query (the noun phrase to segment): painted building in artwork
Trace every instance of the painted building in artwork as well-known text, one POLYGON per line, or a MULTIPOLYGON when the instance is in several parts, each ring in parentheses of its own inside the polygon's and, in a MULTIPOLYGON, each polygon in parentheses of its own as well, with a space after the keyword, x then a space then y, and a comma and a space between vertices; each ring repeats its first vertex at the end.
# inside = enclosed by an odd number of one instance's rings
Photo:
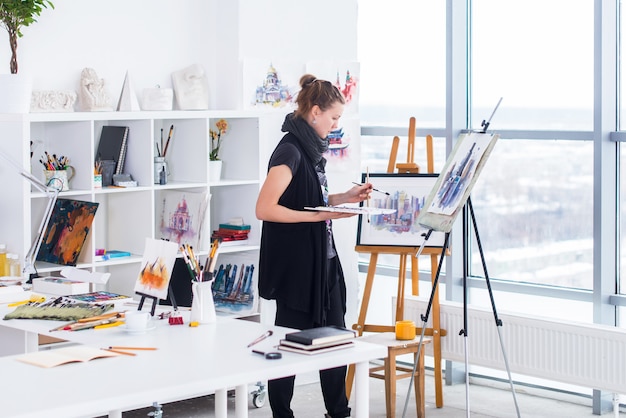
POLYGON ((191 217, 189 213, 187 203, 184 197, 178 204, 175 212, 170 216, 169 223, 169 228, 176 231, 185 232, 190 230, 191 226, 191 217))
POLYGON ((284 86, 278 75, 277 71, 271 64, 270 66, 262 86, 258 86, 256 90, 256 104, 269 104, 275 106, 279 106, 292 101, 292 96, 289 90, 288 86, 284 86))

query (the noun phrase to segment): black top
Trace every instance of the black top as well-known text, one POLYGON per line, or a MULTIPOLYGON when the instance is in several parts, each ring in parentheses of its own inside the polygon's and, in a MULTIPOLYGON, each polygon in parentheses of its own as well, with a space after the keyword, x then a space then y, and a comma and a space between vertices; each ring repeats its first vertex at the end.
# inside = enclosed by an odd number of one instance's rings
MULTIPOLYGON (((321 323, 323 311, 328 306, 328 292, 327 273, 328 235, 326 222, 279 223, 264 221, 262 229, 259 268, 259 295, 266 299, 274 299, 295 310, 311 313, 314 320, 321 323)), ((294 164, 283 160, 285 155, 297 150, 300 162, 292 173, 292 180, 279 200, 279 204, 294 210, 302 210, 306 206, 321 206, 325 204, 320 182, 314 165, 304 152, 293 134, 288 133, 282 139, 270 159, 269 167, 286 163, 291 168, 294 164)))

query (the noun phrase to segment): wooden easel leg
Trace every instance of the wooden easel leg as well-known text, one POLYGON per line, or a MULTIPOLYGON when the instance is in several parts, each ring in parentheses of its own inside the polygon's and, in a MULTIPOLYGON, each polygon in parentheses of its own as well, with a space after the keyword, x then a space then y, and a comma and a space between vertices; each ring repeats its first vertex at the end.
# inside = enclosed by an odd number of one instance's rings
POLYGON ((415 296, 419 296, 419 276, 418 257, 411 255, 411 267, 412 289, 412 295, 415 296))
MULTIPOLYGON (((363 296, 357 324, 353 325, 353 329, 357 331, 358 336, 362 336, 366 318, 368 306, 370 298, 377 265, 378 253, 371 253, 363 296)), ((349 400, 350 398, 354 378, 355 368, 354 363, 348 367, 348 370, 346 380, 346 395, 349 400)))
POLYGON ((406 267, 407 255, 403 252, 400 256, 400 260, 398 278, 397 296, 396 303, 396 321, 404 320, 404 301, 406 273, 406 267))

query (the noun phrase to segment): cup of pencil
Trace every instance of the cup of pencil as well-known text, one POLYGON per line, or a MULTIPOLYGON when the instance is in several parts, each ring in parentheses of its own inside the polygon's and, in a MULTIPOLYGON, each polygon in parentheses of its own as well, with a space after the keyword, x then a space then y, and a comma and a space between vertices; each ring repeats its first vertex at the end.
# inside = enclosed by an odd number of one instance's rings
POLYGON ((75 172, 74 168, 69 163, 69 158, 62 156, 57 158, 56 154, 49 155, 46 151, 45 156, 40 161, 44 167, 45 184, 49 187, 62 191, 66 191, 70 190, 69 183, 74 176, 75 172))

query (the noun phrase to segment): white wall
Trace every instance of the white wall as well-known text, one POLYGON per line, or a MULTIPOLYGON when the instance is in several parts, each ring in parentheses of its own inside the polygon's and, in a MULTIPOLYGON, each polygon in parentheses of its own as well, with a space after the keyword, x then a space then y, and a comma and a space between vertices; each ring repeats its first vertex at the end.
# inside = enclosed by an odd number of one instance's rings
MULTIPOLYGON (((24 36, 18 40, 18 54, 19 72, 32 75, 34 90, 54 90, 77 89, 81 70, 86 67, 94 68, 100 77, 105 79, 113 97, 119 96, 126 71, 129 71, 137 94, 145 87, 171 87, 171 73, 194 63, 201 63, 209 76, 212 108, 236 108, 234 99, 240 97, 241 75, 239 69, 243 59, 284 59, 308 61, 313 60, 356 60, 356 0, 320 0, 312 4, 288 0, 54 0, 55 9, 44 9, 37 22, 23 29, 24 36)), ((10 48, 6 31, 0 29, 0 73, 9 73, 10 48)))
MULTIPOLYGON (((35 24, 23 29, 24 37, 18 40, 18 54, 19 72, 32 75, 34 90, 77 90, 82 68, 93 67, 100 77, 105 79, 110 94, 117 103, 127 69, 138 97, 144 88, 157 86, 171 87, 171 73, 194 63, 201 63, 210 79, 211 108, 234 109, 241 103, 241 63, 247 59, 268 59, 300 61, 357 61, 357 0, 319 0, 315 2, 282 0, 53 0, 56 9, 45 9, 35 24)), ((349 283, 349 325, 353 322, 357 304, 357 259, 354 250, 357 223, 352 219, 334 223, 339 250, 349 283)), ((332 192, 342 191, 360 178, 359 173, 333 172, 330 184, 332 192)), ((9 73, 10 50, 6 31, 0 31, 0 73, 9 73)), ((276 131, 277 141, 282 134, 276 131)))
MULTIPOLYGON (((210 27, 203 23, 211 10, 211 2, 204 0, 186 0, 182 1, 158 0, 54 0, 55 10, 45 9, 35 23, 23 30, 24 36, 18 40, 18 52, 19 72, 32 75, 34 90, 48 90, 77 89, 81 70, 86 67, 94 68, 100 77, 105 79, 111 96, 118 99, 126 71, 130 72, 136 91, 157 85, 171 87, 170 73, 196 62, 209 68, 210 27)), ((9 73, 10 50, 6 31, 0 31, 0 72, 9 73)))

